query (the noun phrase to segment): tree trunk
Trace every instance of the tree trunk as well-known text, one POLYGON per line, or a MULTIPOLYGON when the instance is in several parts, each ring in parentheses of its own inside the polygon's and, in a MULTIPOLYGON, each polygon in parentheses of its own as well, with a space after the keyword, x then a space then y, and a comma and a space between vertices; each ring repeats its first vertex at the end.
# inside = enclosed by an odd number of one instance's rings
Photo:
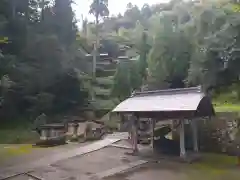
POLYGON ((12 19, 15 19, 16 13, 16 0, 12 0, 12 19))
POLYGON ((44 21, 44 10, 45 0, 42 0, 40 4, 41 8, 40 6, 41 10, 41 21, 44 21))
POLYGON ((25 12, 25 17, 27 23, 29 20, 29 0, 26 0, 25 9, 26 7, 25 12))

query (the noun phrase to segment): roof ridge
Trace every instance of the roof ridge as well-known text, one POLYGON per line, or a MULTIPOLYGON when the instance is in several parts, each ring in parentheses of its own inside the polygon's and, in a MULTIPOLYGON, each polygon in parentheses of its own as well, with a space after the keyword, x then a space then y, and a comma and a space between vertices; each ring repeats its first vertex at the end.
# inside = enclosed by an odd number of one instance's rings
POLYGON ((201 86, 196 86, 198 87, 181 88, 169 89, 156 90, 152 91, 145 91, 133 92, 131 96, 132 97, 144 95, 150 95, 163 94, 167 93, 165 94, 172 93, 203 93, 202 88, 201 86))

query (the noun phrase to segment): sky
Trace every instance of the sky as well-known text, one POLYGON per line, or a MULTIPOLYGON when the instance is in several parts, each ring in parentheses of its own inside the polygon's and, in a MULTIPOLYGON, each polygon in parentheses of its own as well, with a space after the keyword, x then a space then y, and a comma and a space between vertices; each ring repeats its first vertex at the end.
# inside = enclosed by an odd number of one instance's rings
MULTIPOLYGON (((137 5, 140 8, 146 3, 150 5, 155 4, 162 2, 166 2, 169 0, 109 0, 109 5, 110 15, 116 15, 120 13, 124 13, 127 5, 130 1, 133 5, 137 5)), ((89 7, 92 1, 93 0, 75 0, 75 5, 73 6, 77 19, 81 21, 82 17, 81 19, 82 14, 85 19, 86 16, 89 20, 93 20, 94 19, 91 14, 90 16, 88 13, 89 11, 89 7)), ((79 22, 80 24, 82 23, 80 22, 79 22)))

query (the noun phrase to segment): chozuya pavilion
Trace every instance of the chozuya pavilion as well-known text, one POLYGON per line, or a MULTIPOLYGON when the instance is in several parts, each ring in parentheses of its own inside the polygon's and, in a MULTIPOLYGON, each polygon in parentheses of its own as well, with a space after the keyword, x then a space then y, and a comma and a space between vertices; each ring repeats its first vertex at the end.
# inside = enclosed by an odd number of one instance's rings
POLYGON ((185 134, 184 125, 186 121, 190 122, 192 130, 193 142, 193 148, 196 153, 200 149, 198 148, 197 125, 196 121, 204 117, 210 117, 215 115, 214 109, 210 98, 202 91, 201 87, 190 87, 192 88, 171 89, 152 91, 148 91, 136 92, 132 94, 132 96, 120 103, 112 112, 123 114, 132 114, 135 120, 133 124, 134 129, 133 152, 138 152, 138 145, 137 145, 139 118, 149 118, 151 121, 152 139, 152 146, 154 146, 154 137, 153 133, 155 125, 158 121, 169 120, 177 120, 179 123, 180 149, 180 157, 185 158, 186 156, 185 140, 184 136, 185 134))

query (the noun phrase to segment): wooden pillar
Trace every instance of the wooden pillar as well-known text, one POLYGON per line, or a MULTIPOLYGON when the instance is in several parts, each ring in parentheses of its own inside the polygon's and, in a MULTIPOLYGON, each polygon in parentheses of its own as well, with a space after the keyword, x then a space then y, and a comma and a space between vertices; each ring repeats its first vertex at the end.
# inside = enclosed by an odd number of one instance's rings
POLYGON ((180 122, 180 156, 181 158, 185 158, 186 156, 185 141, 185 137, 184 124, 185 124, 183 119, 181 119, 180 122))
POLYGON ((198 137, 197 124, 196 119, 193 119, 191 122, 192 131, 193 137, 192 135, 193 139, 193 146, 194 152, 198 152, 199 151, 198 146, 198 137))
POLYGON ((78 130, 79 124, 78 123, 74 123, 73 126, 73 138, 77 138, 78 134, 78 130))
POLYGON ((173 128, 172 133, 172 140, 179 140, 179 135, 177 127, 179 125, 179 121, 177 120, 172 120, 172 130, 173 128))
POLYGON ((153 152, 154 150, 154 135, 155 123, 156 123, 154 118, 152 118, 151 121, 151 145, 153 152))
POLYGON ((137 153, 138 151, 138 130, 139 118, 135 116, 132 118, 134 118, 133 129, 133 137, 132 135, 133 139, 133 153, 137 153))
POLYGON ((121 131, 124 123, 125 121, 124 115, 123 114, 119 114, 121 115, 118 117, 120 117, 120 121, 119 125, 118 129, 119 127, 119 131, 121 131))

